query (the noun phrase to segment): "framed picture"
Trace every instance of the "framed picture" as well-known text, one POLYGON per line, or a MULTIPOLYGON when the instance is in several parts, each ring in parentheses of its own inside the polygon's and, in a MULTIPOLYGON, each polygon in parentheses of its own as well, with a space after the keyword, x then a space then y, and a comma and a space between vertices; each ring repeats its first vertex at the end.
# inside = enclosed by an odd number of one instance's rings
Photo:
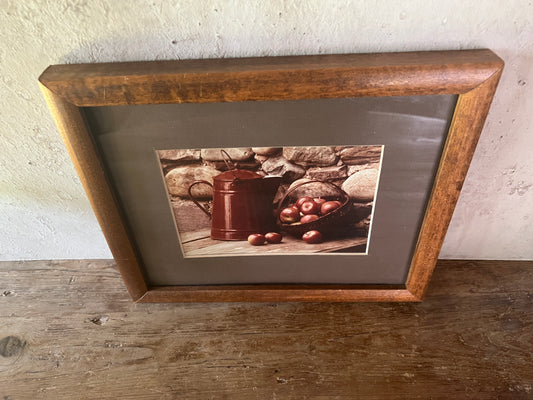
POLYGON ((425 294, 457 200, 503 68, 503 61, 489 50, 333 55, 65 65, 49 66, 38 80, 132 299, 142 302, 299 301, 421 301, 425 294))

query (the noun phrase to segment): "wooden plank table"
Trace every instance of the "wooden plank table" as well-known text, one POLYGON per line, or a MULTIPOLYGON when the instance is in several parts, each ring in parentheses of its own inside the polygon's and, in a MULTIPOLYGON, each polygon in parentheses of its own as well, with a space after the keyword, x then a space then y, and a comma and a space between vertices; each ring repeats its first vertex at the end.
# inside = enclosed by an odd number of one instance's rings
POLYGON ((350 251, 364 253, 367 241, 366 237, 351 236, 333 240, 328 240, 318 244, 307 244, 302 240, 285 234, 281 243, 277 244, 269 244, 261 246, 252 246, 246 241, 223 241, 210 239, 210 229, 204 229, 198 231, 182 233, 180 236, 184 253, 188 257, 198 257, 228 255, 244 255, 303 254, 327 252, 350 251))
POLYGON ((425 301, 421 303, 319 303, 133 304, 112 261, 65 261, 0 262, 0 400, 38 399, 247 399, 325 399, 357 400, 434 399, 519 400, 533 398, 533 262, 439 261, 425 301))

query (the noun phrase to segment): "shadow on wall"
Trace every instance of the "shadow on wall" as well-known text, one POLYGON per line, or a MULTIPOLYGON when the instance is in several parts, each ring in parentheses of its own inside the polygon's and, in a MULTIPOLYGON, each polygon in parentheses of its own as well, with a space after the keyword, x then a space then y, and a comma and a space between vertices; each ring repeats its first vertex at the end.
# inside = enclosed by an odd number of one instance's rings
MULTIPOLYGON (((59 59, 58 63, 63 64, 90 63, 119 62, 173 60, 219 58, 232 58, 253 57, 278 56, 308 54, 320 54, 322 51, 314 51, 304 52, 288 48, 279 50, 274 53, 270 47, 264 49, 256 48, 253 53, 236 51, 233 45, 224 46, 219 38, 215 33, 215 41, 206 36, 196 32, 185 38, 175 39, 168 35, 144 35, 136 37, 128 36, 116 36, 85 44, 78 48, 71 51, 59 59)), ((225 38, 224 42, 237 44, 239 40, 246 40, 246 38, 225 38)), ((266 37, 263 43, 268 42, 266 37)))

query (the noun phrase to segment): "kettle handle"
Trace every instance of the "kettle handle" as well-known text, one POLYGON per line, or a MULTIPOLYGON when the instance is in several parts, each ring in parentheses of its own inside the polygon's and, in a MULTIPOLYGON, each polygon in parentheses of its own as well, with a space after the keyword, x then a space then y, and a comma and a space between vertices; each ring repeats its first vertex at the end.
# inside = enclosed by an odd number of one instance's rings
POLYGON ((194 198, 191 191, 192 187, 196 185, 201 183, 206 184, 213 188, 213 185, 209 182, 205 180, 197 180, 190 184, 188 189, 188 193, 191 199, 195 204, 198 208, 200 208, 210 219, 211 217, 211 213, 194 198))

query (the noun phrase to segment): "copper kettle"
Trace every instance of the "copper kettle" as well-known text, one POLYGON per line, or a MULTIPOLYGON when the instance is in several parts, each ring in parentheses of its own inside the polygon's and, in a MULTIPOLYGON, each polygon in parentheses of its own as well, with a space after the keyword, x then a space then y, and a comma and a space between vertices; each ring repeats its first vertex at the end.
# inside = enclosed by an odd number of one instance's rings
POLYGON ((189 196, 200 209, 211 218, 211 238, 218 240, 246 240, 251 233, 265 233, 277 229, 273 209, 273 199, 282 180, 280 176, 268 176, 264 177, 252 171, 237 169, 237 165, 232 162, 230 157, 225 151, 221 150, 234 165, 230 166, 226 160, 229 170, 218 175, 213 178, 214 185, 204 180, 195 181, 188 188, 189 196), (192 187, 198 184, 207 184, 213 188, 213 204, 211 213, 195 199, 191 192, 192 187))

